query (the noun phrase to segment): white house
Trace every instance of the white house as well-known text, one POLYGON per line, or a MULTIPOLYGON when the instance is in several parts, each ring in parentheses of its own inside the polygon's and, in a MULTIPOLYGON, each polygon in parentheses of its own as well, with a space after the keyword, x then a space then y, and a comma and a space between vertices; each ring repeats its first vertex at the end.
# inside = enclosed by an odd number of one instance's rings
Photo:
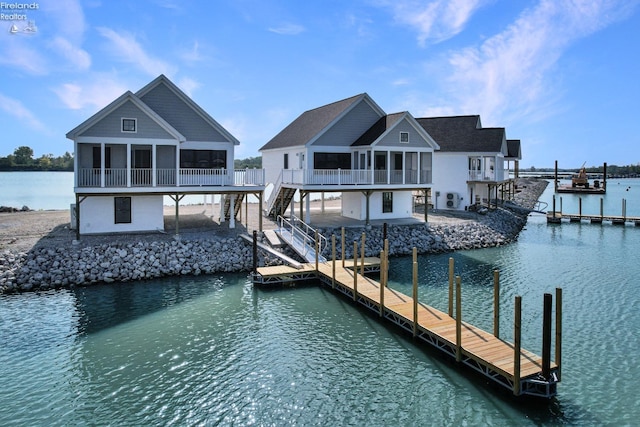
POLYGON ((509 161, 516 161, 521 159, 520 140, 506 140, 505 128, 482 128, 479 115, 420 118, 415 120, 439 143, 440 150, 435 153, 434 160, 435 167, 433 181, 432 203, 435 209, 453 209, 460 210, 467 209, 472 205, 489 204, 491 200, 504 199, 515 190, 514 181, 509 175, 509 161))
POLYGON ((412 191, 428 192, 432 184, 433 151, 438 149, 438 145, 407 111, 388 115, 365 93, 358 95, 304 112, 260 149, 267 182, 275 185, 267 204, 267 212, 273 216, 284 213, 296 192, 300 192, 301 216, 303 202, 306 198, 305 221, 309 220, 309 194, 324 192, 342 192, 341 212, 343 216, 360 220, 381 219, 412 217, 412 191))
POLYGON ((261 201, 264 188, 264 174, 262 170, 250 170, 234 171, 234 148, 240 142, 210 116, 165 76, 161 75, 134 94, 128 91, 68 133, 66 137, 74 141, 75 161, 75 176, 74 191, 76 196, 75 225, 78 234, 125 232, 164 230, 163 197, 168 195, 176 202, 176 225, 180 200, 187 194, 221 194, 226 202, 224 209, 232 227, 241 201, 248 194, 255 194, 261 201), (234 216, 229 213, 230 205, 235 207, 234 216))

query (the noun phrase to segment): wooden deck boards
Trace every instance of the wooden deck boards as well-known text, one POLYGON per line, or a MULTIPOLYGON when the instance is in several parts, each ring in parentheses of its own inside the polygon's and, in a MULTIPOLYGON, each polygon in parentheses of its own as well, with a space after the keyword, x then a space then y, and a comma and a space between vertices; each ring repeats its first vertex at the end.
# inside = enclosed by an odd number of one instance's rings
MULTIPOLYGON (((513 380, 514 374, 514 351, 513 344, 502 340, 483 330, 467 323, 462 322, 462 353, 482 365, 490 367, 513 380)), ((427 333, 435 335, 454 346, 456 342, 456 320, 447 314, 425 304, 418 303, 418 328, 427 333)), ((390 310, 409 321, 413 321, 413 298, 390 288, 384 288, 384 305, 386 310, 390 310)), ((380 301, 380 287, 379 283, 358 273, 357 282, 357 291, 359 295, 368 299, 379 305, 380 301)), ((525 378, 541 372, 542 358, 522 348, 521 353, 521 368, 520 377, 525 378)), ((337 261, 335 279, 339 285, 352 290, 353 286, 353 262, 347 262, 344 269, 340 261, 337 261)), ((332 277, 332 261, 319 264, 318 271, 330 281, 332 277)), ((557 367, 552 363, 552 368, 557 367)))

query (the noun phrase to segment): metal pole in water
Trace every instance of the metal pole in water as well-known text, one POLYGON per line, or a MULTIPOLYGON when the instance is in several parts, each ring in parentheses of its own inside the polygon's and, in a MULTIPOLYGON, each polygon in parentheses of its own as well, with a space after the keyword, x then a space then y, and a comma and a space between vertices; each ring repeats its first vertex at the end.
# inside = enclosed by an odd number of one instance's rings
POLYGON ((579 197, 579 217, 581 221, 582 218, 582 199, 583 198, 579 197))
POLYGON ((499 282, 499 270, 495 269, 494 272, 494 320, 493 318, 494 324, 494 336, 499 339, 499 292, 500 287, 499 282))
POLYGON ((522 296, 516 296, 515 299, 514 333, 514 371, 513 394, 517 396, 520 395, 520 383, 521 361, 521 306, 522 296))
POLYGON ((603 199, 601 196, 600 201, 600 212, 601 222, 603 219, 603 199))
POLYGON ((550 375, 551 349, 551 323, 552 301, 552 295, 547 293, 544 294, 543 313, 543 322, 542 357, 542 374, 545 379, 549 379, 550 375))

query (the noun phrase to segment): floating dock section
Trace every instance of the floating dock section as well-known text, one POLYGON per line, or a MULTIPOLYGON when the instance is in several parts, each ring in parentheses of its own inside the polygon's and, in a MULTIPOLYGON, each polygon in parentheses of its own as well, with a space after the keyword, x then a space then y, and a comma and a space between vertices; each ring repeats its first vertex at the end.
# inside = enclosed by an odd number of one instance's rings
MULTIPOLYGON (((389 321, 412 334, 414 338, 432 346, 457 362, 471 368, 517 396, 534 396, 548 399, 556 394, 561 374, 560 368, 561 334, 561 289, 556 289, 555 360, 551 361, 552 294, 545 294, 543 324, 543 355, 539 356, 521 348, 520 329, 521 297, 515 297, 514 343, 499 339, 499 272, 494 272, 494 333, 487 332, 462 320, 461 295, 461 277, 453 277, 453 257, 449 261, 449 309, 446 313, 418 301, 417 272, 417 253, 414 248, 413 279, 413 295, 409 296, 387 287, 388 259, 384 250, 380 254, 380 258, 357 258, 350 260, 335 260, 335 236, 332 240, 333 250, 332 260, 307 264, 301 269, 286 266, 256 267, 253 276, 254 283, 260 286, 282 284, 308 280, 316 280, 357 304, 377 314, 382 320, 389 321), (366 271, 380 271, 379 282, 366 276, 366 271)), ((357 242, 354 242, 354 254, 358 254, 357 242)))

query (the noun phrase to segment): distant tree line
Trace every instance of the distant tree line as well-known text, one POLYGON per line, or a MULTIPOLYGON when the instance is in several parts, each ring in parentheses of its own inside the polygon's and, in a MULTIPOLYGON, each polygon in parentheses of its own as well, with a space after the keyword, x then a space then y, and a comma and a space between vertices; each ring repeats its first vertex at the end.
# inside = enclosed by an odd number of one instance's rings
POLYGON ((262 159, 260 155, 256 157, 249 157, 245 159, 234 159, 234 169, 250 169, 254 168, 261 169, 262 167, 262 159))
POLYGON ((38 158, 34 158, 34 153, 33 149, 27 146, 20 146, 14 150, 13 154, 4 157, 0 157, 0 171, 73 171, 74 165, 73 155, 68 152, 61 156, 56 157, 52 154, 45 154, 38 158))

